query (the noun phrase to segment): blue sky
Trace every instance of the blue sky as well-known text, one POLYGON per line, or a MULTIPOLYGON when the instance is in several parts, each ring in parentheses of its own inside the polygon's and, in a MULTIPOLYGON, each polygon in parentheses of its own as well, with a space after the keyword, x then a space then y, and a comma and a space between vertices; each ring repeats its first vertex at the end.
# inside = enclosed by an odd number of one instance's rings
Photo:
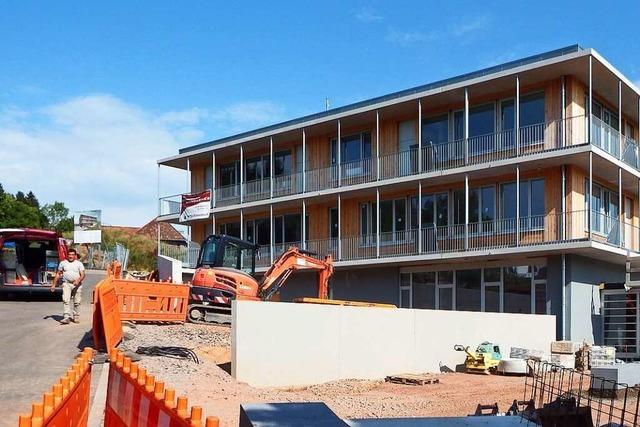
MULTIPOLYGON (((155 159, 177 153, 177 148, 321 110, 327 96, 334 107, 575 43, 596 49, 633 81, 640 81, 640 51, 637 28, 640 17, 638 0, 617 2, 615 6, 606 2, 517 1, 493 2, 370 1, 278 2, 235 3, 229 2, 46 2, 4 1, 0 6, 0 150, 11 166, 1 168, 0 181, 10 191, 33 189, 43 201, 64 200, 73 209, 103 209, 104 222, 138 226, 155 215, 156 179, 155 159), (64 175, 47 173, 57 156, 62 170, 76 182, 72 192, 64 175), (63 153, 74 153, 68 161, 63 153)), ((183 180, 167 172, 163 178, 162 193, 182 191, 183 180)))

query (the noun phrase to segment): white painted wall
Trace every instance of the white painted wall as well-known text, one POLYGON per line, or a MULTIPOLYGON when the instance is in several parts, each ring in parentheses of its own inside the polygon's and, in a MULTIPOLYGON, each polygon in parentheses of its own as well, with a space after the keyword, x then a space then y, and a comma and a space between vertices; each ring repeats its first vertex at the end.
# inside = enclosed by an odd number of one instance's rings
POLYGON ((508 355, 512 346, 548 351, 551 341, 555 339, 555 316, 450 311, 395 309, 249 301, 234 301, 232 329, 232 375, 240 381, 256 386, 299 386, 347 378, 369 379, 382 378, 390 374, 408 373, 440 372, 441 368, 455 370, 457 365, 464 363, 465 353, 452 350, 455 344, 469 345, 474 348, 484 340, 500 344, 503 355, 508 355))
POLYGON ((160 280, 164 281, 170 278, 173 283, 183 283, 182 262, 173 258, 162 255, 157 255, 157 266, 160 280))

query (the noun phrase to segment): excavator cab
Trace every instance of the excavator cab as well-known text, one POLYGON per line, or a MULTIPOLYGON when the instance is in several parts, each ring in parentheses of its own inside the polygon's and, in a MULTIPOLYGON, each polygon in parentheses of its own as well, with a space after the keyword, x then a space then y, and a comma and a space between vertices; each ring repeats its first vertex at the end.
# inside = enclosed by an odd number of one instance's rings
POLYGON ((197 268, 206 267, 224 267, 239 270, 252 276, 255 276, 255 261, 259 246, 251 243, 231 236, 223 235, 211 235, 206 238, 201 247, 197 264, 197 268))

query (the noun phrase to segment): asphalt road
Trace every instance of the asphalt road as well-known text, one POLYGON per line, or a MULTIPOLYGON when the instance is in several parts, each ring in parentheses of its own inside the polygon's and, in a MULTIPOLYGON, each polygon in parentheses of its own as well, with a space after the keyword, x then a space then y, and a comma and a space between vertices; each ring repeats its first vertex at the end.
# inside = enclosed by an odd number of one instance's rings
MULTIPOLYGON (((81 324, 60 325, 59 321, 62 317, 62 309, 61 294, 41 294, 30 297, 26 295, 0 299, 0 415, 0 426, 16 426, 18 419, 18 414, 30 412, 31 404, 42 400, 42 394, 50 389, 67 370, 80 350, 87 346, 92 346, 91 331, 91 303, 93 290, 98 281, 105 277, 105 271, 88 271, 82 290, 81 324)), ((92 383, 98 382, 96 378, 92 383)))

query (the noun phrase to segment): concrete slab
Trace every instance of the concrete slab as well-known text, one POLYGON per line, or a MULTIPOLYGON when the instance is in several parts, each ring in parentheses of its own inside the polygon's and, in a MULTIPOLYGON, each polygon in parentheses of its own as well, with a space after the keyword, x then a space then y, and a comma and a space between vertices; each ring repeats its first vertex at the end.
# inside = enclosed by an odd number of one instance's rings
POLYGON ((291 427, 298 426, 347 427, 348 425, 342 420, 322 402, 312 402, 308 403, 277 403, 241 404, 239 427, 291 427))
POLYGON ((485 426, 498 427, 523 426, 523 419, 517 416, 482 416, 480 417, 445 417, 423 418, 402 418, 380 419, 362 419, 346 420, 347 424, 351 427, 383 427, 392 426, 415 427, 476 427, 485 426))
MULTIPOLYGON (((614 386, 613 382, 620 384, 626 384, 630 386, 634 386, 640 383, 640 363, 626 363, 624 364, 620 364, 598 367, 593 367, 591 373, 594 377, 591 387, 592 389, 597 390, 601 388, 610 389, 614 386), (602 383, 601 377, 605 379, 604 386, 602 383)), ((618 384, 615 388, 621 388, 618 384)))

